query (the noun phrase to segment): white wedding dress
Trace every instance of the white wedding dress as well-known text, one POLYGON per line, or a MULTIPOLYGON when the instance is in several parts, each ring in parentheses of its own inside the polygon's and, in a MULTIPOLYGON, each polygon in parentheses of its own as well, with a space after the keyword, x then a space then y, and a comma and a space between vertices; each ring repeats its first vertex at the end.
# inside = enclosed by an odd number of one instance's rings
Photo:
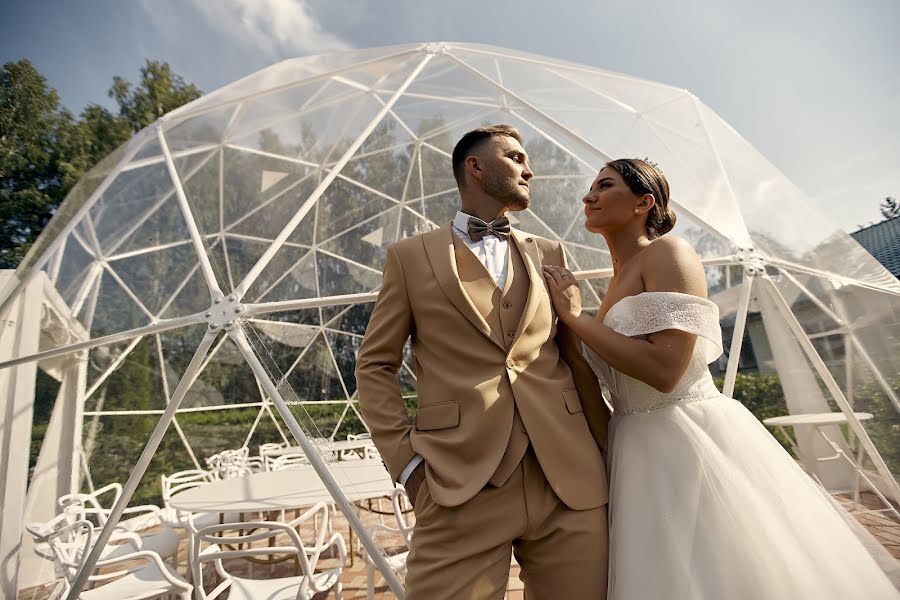
POLYGON ((722 395, 715 386, 707 365, 723 352, 717 307, 711 300, 674 292, 646 292, 622 299, 609 310, 603 323, 630 338, 673 328, 698 335, 690 366, 675 390, 668 394, 612 369, 587 350, 597 374, 611 387, 615 412, 610 427, 610 559, 609 600, 650 600, 895 599, 900 595, 847 523, 834 503, 741 403, 722 395))

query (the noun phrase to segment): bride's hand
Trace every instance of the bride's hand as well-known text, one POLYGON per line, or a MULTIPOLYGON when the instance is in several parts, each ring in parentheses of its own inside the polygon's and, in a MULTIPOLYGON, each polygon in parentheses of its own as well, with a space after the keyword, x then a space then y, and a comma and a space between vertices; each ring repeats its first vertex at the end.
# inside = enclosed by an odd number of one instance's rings
POLYGON ((548 265, 543 265, 543 272, 552 302, 559 317, 564 323, 568 323, 578 318, 582 312, 580 291, 576 280, 570 271, 564 267, 548 265))

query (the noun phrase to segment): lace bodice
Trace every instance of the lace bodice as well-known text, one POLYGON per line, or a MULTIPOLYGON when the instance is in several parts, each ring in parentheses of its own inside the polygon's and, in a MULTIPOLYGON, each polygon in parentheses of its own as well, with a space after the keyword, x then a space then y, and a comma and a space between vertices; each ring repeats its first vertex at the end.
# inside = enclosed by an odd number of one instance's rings
POLYGON ((707 365, 723 353, 718 306, 705 298, 674 292, 643 292, 637 295, 624 298, 611 307, 604 319, 605 324, 620 334, 632 337, 641 337, 667 329, 676 329, 697 335, 697 341, 686 373, 671 394, 663 393, 643 382, 614 370, 586 347, 585 353, 598 375, 611 389, 616 416, 649 412, 677 404, 717 396, 717 392, 707 365))

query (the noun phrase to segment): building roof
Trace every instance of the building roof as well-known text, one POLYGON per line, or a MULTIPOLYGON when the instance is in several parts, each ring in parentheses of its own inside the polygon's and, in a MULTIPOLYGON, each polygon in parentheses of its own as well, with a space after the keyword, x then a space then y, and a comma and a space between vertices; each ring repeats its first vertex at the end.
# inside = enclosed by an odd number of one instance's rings
POLYGON ((894 217, 864 228, 850 234, 855 239, 896 277, 900 278, 900 216, 894 217))

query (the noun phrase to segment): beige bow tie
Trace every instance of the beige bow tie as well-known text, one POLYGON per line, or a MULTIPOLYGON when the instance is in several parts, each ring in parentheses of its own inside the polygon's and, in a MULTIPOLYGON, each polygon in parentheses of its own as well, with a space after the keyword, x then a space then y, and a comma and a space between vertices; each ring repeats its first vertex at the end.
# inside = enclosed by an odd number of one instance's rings
POLYGON ((510 226, 508 218, 504 216, 489 223, 475 217, 470 217, 467 226, 467 232, 471 240, 477 242, 482 240, 485 235, 493 235, 499 239, 507 239, 510 233, 510 226))

